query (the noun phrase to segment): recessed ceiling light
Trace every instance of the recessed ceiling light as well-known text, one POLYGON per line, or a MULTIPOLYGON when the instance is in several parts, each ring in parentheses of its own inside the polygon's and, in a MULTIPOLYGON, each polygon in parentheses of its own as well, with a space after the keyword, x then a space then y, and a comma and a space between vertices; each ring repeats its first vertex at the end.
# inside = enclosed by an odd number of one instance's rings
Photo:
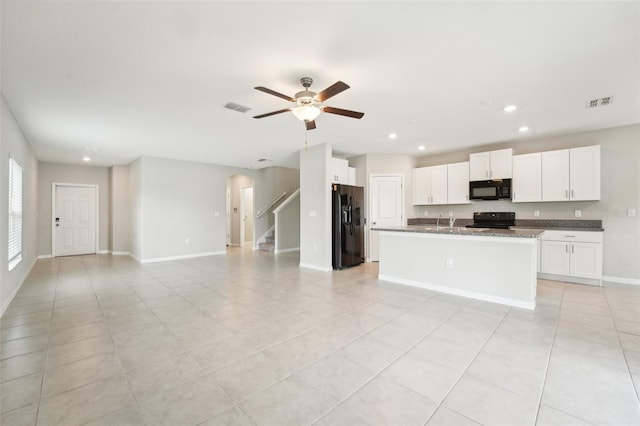
POLYGON ((515 105, 508 105, 503 108, 504 112, 512 112, 516 110, 517 108, 517 106, 515 105))
POLYGON ((426 146, 425 145, 421 145, 417 148, 422 151, 426 149, 426 146))
POLYGON ((529 131, 529 127, 527 126, 522 126, 517 130, 520 132, 525 132, 529 131))
POLYGON ((85 156, 81 159, 85 162, 90 162, 91 160, 91 158, 87 156, 85 156))
POLYGON ((397 134, 395 133, 391 133, 388 135, 389 139, 393 139, 392 140, 397 138, 397 134))

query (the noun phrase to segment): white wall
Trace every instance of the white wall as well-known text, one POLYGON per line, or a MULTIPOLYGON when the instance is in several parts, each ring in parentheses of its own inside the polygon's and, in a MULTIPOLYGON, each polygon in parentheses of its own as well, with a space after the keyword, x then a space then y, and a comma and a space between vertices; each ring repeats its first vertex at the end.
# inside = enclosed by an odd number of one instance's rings
POLYGON ((0 157, 0 217, 0 316, 3 314, 30 271, 37 258, 37 191, 38 169, 37 160, 29 144, 21 130, 3 96, 0 96, 1 100, 0 123, 1 130, 0 157), (12 271, 8 271, 8 160, 11 156, 23 169, 23 227, 22 260, 12 271))
POLYGON ((142 208, 143 204, 142 183, 142 171, 144 159, 140 158, 129 165, 129 185, 128 189, 130 210, 129 215, 129 252, 133 258, 139 261, 143 258, 143 235, 142 228, 143 212, 142 208))
POLYGON ((297 249, 300 247, 300 197, 299 194, 297 196, 289 200, 286 205, 282 204, 277 216, 277 224, 276 228, 277 232, 276 239, 277 244, 275 248, 278 251, 297 249))
POLYGON ((99 251, 108 251, 110 247, 110 224, 111 218, 110 193, 110 169, 106 167, 76 165, 41 162, 38 165, 38 255, 51 255, 52 251, 52 183, 66 183, 98 185, 99 191, 99 226, 98 230, 99 246, 99 251))
POLYGON ((131 211, 130 204, 129 183, 130 179, 129 174, 129 166, 113 166, 110 171, 111 185, 111 221, 110 225, 111 245, 112 252, 117 253, 126 253, 130 252, 130 219, 131 211))
POLYGON ((327 271, 332 269, 331 248, 331 210, 330 177, 330 164, 332 152, 331 145, 321 144, 300 152, 300 266, 327 271))
POLYGON ((133 251, 141 262, 146 262, 224 253, 226 249, 226 187, 227 177, 245 171, 241 169, 194 162, 145 157, 133 164, 130 171, 132 184, 132 196, 138 198, 131 200, 133 217, 132 228, 133 251))
MULTIPOLYGON (((471 218, 474 211, 515 211, 518 219, 534 219, 533 210, 539 210, 540 216, 536 219, 575 219, 575 210, 579 209, 582 213, 581 219, 601 219, 605 230, 603 248, 603 274, 607 277, 613 277, 640 280, 640 216, 640 135, 640 124, 553 137, 525 139, 514 143, 506 143, 474 148, 474 152, 510 147, 514 147, 514 154, 523 154, 584 146, 601 145, 601 201, 530 203, 512 203, 508 201, 478 201, 468 205, 434 206, 415 206, 416 217, 437 217, 439 213, 446 217, 450 209, 456 217, 471 218), (637 217, 626 217, 626 209, 636 209, 637 217)), ((418 167, 449 163, 468 160, 469 151, 459 151, 446 154, 422 157, 417 160, 418 167)))

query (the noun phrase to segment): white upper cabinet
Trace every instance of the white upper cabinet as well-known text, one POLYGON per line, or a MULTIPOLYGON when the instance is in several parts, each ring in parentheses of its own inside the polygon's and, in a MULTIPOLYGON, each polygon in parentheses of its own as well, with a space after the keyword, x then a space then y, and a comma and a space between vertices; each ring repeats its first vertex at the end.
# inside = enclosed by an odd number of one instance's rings
POLYGON ((588 146, 590 147, 575 148, 570 150, 570 162, 569 166, 570 178, 570 200, 600 200, 600 146, 588 146))
POLYGON ((329 183, 349 184, 349 169, 348 160, 337 158, 332 158, 331 163, 331 182, 329 183))
POLYGON ((507 179, 512 177, 512 164, 513 148, 497 150, 492 151, 470 154, 470 181, 476 181, 494 179, 507 179))
POLYGON ((417 168, 413 170, 414 205, 447 204, 447 165, 441 165, 439 166, 417 168))
POLYGON ((460 163, 447 164, 447 204, 464 204, 469 203, 469 162, 460 162, 460 163))
POLYGON ((542 153, 542 201, 567 201, 600 200, 600 145, 580 148, 545 152, 542 153))
POLYGON ((512 202, 534 202, 542 200, 542 186, 541 153, 534 153, 530 154, 520 155, 513 156, 512 202))
POLYGON ((356 186, 356 168, 352 167, 348 167, 348 184, 354 186, 356 186))
POLYGON ((542 165, 542 201, 565 201, 569 200, 569 150, 552 151, 543 152, 541 157, 542 165))

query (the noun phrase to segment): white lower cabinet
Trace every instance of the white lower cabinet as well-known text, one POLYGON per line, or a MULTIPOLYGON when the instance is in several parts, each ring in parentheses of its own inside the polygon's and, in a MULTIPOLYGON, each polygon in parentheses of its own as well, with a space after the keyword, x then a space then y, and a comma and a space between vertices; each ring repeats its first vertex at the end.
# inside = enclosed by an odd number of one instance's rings
POLYGON ((602 276, 602 232, 574 231, 561 231, 551 230, 544 233, 541 238, 540 245, 540 273, 547 274, 601 280, 602 276))

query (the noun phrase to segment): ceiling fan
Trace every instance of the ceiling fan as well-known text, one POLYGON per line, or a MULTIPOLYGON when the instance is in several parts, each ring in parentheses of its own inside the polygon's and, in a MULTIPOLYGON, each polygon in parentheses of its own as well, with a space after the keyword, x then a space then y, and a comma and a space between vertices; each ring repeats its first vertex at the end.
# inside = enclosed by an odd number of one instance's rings
POLYGON ((313 83, 313 79, 309 77, 302 77, 300 81, 305 90, 297 93, 292 97, 279 93, 265 87, 259 86, 254 88, 260 91, 282 98, 294 104, 290 108, 274 111, 253 117, 258 119, 290 111, 299 119, 305 122, 306 130, 312 130, 316 128, 315 119, 319 116, 321 112, 325 112, 359 119, 363 117, 364 113, 326 106, 322 105, 324 101, 342 92, 350 87, 346 83, 339 81, 318 93, 308 90, 313 83))

